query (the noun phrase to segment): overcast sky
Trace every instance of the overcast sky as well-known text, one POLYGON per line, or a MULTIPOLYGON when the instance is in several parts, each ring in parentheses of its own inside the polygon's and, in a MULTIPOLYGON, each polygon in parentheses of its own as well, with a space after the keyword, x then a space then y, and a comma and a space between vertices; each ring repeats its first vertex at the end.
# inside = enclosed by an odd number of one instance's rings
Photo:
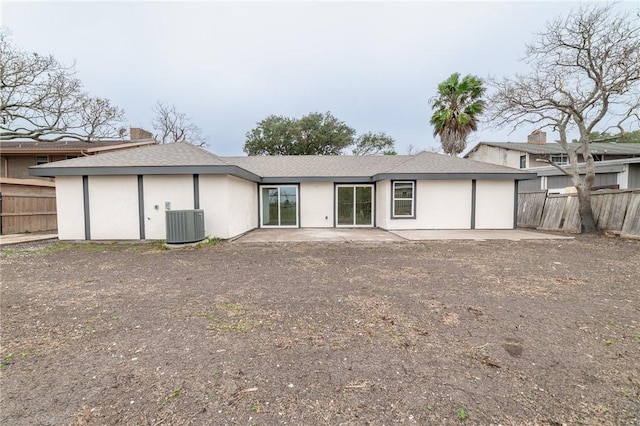
MULTIPOLYGON (((546 22, 579 6, 579 2, 253 2, 16 2, 3 0, 0 4, 2 25, 10 30, 14 44, 29 51, 53 54, 61 63, 75 63, 79 78, 93 95, 105 97, 125 110, 129 125, 151 129, 152 107, 159 100, 176 106, 202 128, 209 141, 209 150, 221 155, 241 155, 246 132, 270 114, 300 117, 311 112, 330 112, 360 133, 383 130, 395 139, 398 153, 405 154, 409 145, 422 149, 440 146, 428 122, 431 111, 427 101, 435 95, 437 84, 453 73, 506 76, 528 69, 521 61, 525 45, 546 22)), ((479 141, 523 141, 533 129, 523 128, 512 133, 484 124, 471 138, 470 147, 479 141)), ((624 2, 620 7, 640 12, 640 0, 624 2)))

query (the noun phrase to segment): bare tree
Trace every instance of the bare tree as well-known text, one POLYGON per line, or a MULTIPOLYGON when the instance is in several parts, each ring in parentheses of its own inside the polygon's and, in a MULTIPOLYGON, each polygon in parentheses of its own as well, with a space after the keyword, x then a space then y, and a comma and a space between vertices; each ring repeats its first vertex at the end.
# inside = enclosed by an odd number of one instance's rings
POLYGON ((169 105, 158 101, 152 109, 155 114, 152 123, 157 134, 155 138, 161 143, 186 142, 202 147, 207 146, 207 139, 202 134, 200 127, 193 123, 187 115, 177 111, 176 105, 169 105))
POLYGON ((45 56, 20 50, 10 42, 5 31, 0 31, 0 140, 27 139, 42 141, 52 141, 68 138, 91 141, 97 138, 118 138, 118 123, 124 121, 124 111, 113 105, 106 99, 92 97, 82 90, 82 83, 75 76, 75 70, 73 66, 68 67, 61 64, 51 55, 45 56))
POLYGON ((558 132, 560 136, 559 142, 568 155, 570 166, 566 169, 556 164, 549 159, 549 163, 570 177, 577 191, 582 232, 599 232, 591 205, 591 190, 595 176, 594 158, 591 153, 589 135, 598 127, 617 128, 624 133, 623 123, 640 120, 640 27, 638 19, 629 14, 615 13, 612 5, 592 5, 582 7, 572 12, 565 18, 560 18, 548 23, 544 31, 538 34, 535 42, 527 46, 525 60, 531 67, 531 73, 501 80, 493 79, 490 84, 495 90, 488 103, 491 110, 491 119, 498 127, 532 125, 541 128, 548 127, 558 132), (578 144, 569 144, 567 133, 578 130, 579 135, 578 144), (586 174, 581 177, 578 167, 579 156, 584 159, 586 174))

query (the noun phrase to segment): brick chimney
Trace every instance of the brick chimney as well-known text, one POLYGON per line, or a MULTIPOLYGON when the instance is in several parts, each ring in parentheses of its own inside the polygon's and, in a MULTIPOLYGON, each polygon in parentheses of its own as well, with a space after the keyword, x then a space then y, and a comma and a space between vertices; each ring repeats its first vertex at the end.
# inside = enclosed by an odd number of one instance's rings
POLYGON ((153 139, 153 135, 152 133, 141 128, 132 128, 134 127, 130 128, 130 140, 133 141, 140 140, 153 139))
POLYGON ((527 143, 531 144, 542 145, 546 144, 546 132, 544 132, 540 130, 536 130, 531 133, 528 137, 527 143))

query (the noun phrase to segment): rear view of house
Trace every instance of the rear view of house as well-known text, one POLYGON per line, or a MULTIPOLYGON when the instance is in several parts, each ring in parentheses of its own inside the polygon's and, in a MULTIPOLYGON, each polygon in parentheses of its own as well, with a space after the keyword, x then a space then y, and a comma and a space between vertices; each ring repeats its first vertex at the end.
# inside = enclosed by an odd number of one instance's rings
POLYGON ((115 152, 32 167, 30 173, 35 176, 55 177, 56 181, 59 238, 66 240, 109 240, 166 239, 166 211, 200 209, 204 212, 205 235, 228 239, 256 228, 378 227, 389 230, 412 229, 510 229, 516 226, 517 181, 535 178, 535 174, 507 167, 431 153, 408 156, 284 156, 220 157, 190 144, 177 143, 145 147, 129 151, 115 152))

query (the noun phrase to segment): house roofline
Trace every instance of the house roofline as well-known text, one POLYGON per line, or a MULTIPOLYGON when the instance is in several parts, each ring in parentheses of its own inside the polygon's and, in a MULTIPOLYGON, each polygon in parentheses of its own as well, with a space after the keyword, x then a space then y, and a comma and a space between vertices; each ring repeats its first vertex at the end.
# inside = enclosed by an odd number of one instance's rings
MULTIPOLYGON (((640 157, 636 157, 632 158, 628 158, 611 160, 598 161, 594 162, 596 172, 603 173, 615 173, 624 171, 625 165, 630 164, 635 164, 640 163, 640 157)), ((528 168, 527 171, 535 172, 539 176, 555 176, 562 173, 554 166, 545 166, 543 167, 528 168)), ((580 173, 586 172, 586 167, 585 163, 579 163, 578 165, 580 173)), ((569 172, 570 166, 560 166, 569 172)))
POLYGON ((92 148, 88 148, 84 149, 85 152, 90 153, 105 151, 107 151, 137 147, 156 144, 158 142, 153 139, 145 139, 147 140, 132 142, 127 142, 123 144, 98 147, 92 148))
POLYGON ((93 176, 116 175, 166 175, 189 174, 213 174, 217 175, 226 174, 231 175, 255 182, 266 184, 271 184, 297 182, 318 182, 359 183, 374 182, 384 180, 474 180, 527 180, 536 178, 537 174, 533 172, 495 173, 381 173, 371 176, 293 176, 261 177, 236 165, 207 165, 205 166, 138 166, 116 167, 55 167, 39 168, 33 165, 29 171, 32 176, 48 177, 63 176, 93 176))
POLYGON ((382 173, 373 176, 373 180, 377 181, 382 180, 399 180, 403 179, 414 180, 519 180, 528 180, 537 178, 537 174, 533 172, 496 173, 489 172, 487 173, 475 172, 477 173, 382 173))
POLYGON ((29 168, 30 175, 44 177, 69 176, 95 176, 118 175, 169 175, 194 174, 231 175, 255 182, 261 182, 260 177, 244 169, 234 165, 204 165, 202 166, 135 166, 113 167, 101 167, 97 166, 85 167, 54 167, 40 168, 33 166, 29 168))
POLYGON ((67 147, 59 145, 55 147, 47 147, 45 143, 36 147, 11 147, 7 148, 0 146, 3 155, 6 154, 21 155, 23 154, 56 155, 92 153, 97 153, 103 151, 110 151, 152 145, 157 143, 154 139, 132 142, 116 142, 115 140, 113 145, 90 147, 83 147, 71 146, 67 147))

